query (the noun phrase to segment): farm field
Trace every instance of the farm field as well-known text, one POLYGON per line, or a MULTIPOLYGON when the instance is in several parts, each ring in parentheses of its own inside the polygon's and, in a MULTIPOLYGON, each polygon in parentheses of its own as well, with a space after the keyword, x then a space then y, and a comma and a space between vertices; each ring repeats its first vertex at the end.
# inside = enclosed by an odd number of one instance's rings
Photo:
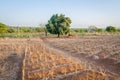
POLYGON ((120 37, 119 36, 105 37, 94 37, 88 36, 90 37, 70 38, 33 38, 29 39, 21 38, 8 38, 0 39, 0 80, 107 80, 105 79, 114 80, 119 80, 120 64, 119 60, 120 60, 119 50, 120 48, 120 40, 119 42, 120 37), (111 52, 112 53, 107 53, 107 52, 111 52), (104 68, 109 67, 106 69, 104 68))
POLYGON ((6 38, 4 39, 0 39, 0 80, 21 80, 22 78, 21 79, 22 74, 21 69, 22 71, 22 62, 24 54, 24 50, 25 46, 24 46, 26 43, 24 39, 18 40, 20 39, 10 39, 6 38))
POLYGON ((47 44, 51 45, 55 48, 64 51, 62 52, 66 52, 69 55, 74 57, 80 60, 86 61, 86 63, 91 63, 104 69, 109 72, 113 74, 116 73, 114 74, 120 75, 120 36, 82 36, 84 37, 68 38, 60 38, 62 39, 54 38, 48 38, 48 39, 46 38, 44 39, 47 44))
POLYGON ((92 2, 89 0, 68 0, 70 1, 64 0, 1 0, 0 5, 0 11, 1 9, 0 16, 0 80, 120 80, 120 21, 120 0, 93 0, 92 2))

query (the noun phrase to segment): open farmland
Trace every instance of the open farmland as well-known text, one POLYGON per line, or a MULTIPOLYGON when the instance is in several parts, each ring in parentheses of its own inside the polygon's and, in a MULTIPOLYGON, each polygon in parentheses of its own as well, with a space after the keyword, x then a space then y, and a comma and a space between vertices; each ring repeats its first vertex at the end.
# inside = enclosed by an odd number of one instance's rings
MULTIPOLYGON (((101 65, 97 65, 92 63, 87 62, 90 57, 90 60, 94 53, 85 53, 84 49, 85 49, 83 44, 79 43, 81 42, 86 42, 86 45, 93 41, 93 42, 97 39, 96 44, 98 40, 102 40, 100 41, 103 42, 101 37, 98 38, 96 37, 87 37, 83 38, 77 38, 72 39, 68 38, 69 39, 47 38, 43 39, 38 38, 26 39, 13 39, 6 38, 4 39, 0 39, 1 43, 0 44, 0 80, 103 80, 107 79, 114 80, 118 80, 119 74, 119 68, 114 68, 118 70, 118 72, 111 70, 113 71, 107 72, 103 67, 102 69, 101 65), (79 48, 80 45, 84 47, 80 50, 79 48), (111 74, 110 72, 113 72, 116 74, 111 74), (84 53, 81 53, 83 49, 84 53), (80 58, 81 55, 84 58, 80 58), (76 57, 76 53, 77 55, 79 57, 76 57), (75 49, 75 47, 77 48, 79 49, 75 49), (65 46, 69 46, 70 47, 67 47, 65 46), (70 45, 71 45, 72 45, 71 48, 70 45), (74 52, 74 56, 73 54, 74 52)), ((112 38, 114 42, 108 44, 113 44, 117 45, 116 49, 115 49, 116 51, 119 46, 119 44, 115 44, 115 42, 119 43, 119 38, 112 38)), ((119 67, 119 63, 118 60, 120 59, 115 57, 115 59, 118 59, 111 62, 112 65, 116 65, 116 67, 119 67)), ((104 54, 103 53, 97 54, 94 55, 100 56, 100 60, 105 59, 111 58, 113 56, 108 57, 108 58, 103 55, 100 55, 100 54, 104 54)), ((109 42, 109 39, 108 38, 104 38, 104 39, 108 39, 109 42)), ((95 44, 91 43, 92 46, 91 47, 95 44)), ((118 54, 116 53, 112 54, 114 55, 118 54)), ((88 47, 87 47, 87 48, 91 49, 88 47)))
POLYGON ((64 51, 62 52, 66 52, 67 54, 72 56, 80 60, 86 61, 86 63, 91 63, 104 69, 108 72, 112 73, 110 74, 120 75, 120 36, 82 36, 84 37, 68 38, 60 38, 62 39, 54 38, 45 38, 44 40, 46 44, 51 45, 55 48, 64 51))
MULTIPOLYGON (((26 51, 26 53, 24 63, 24 79, 27 80, 38 80, 40 79, 45 80, 49 79, 47 80, 66 80, 65 76, 66 77, 69 77, 75 75, 76 75, 76 79, 78 76, 82 76, 77 80, 83 79, 81 80, 86 80, 86 79, 90 80, 95 79, 99 80, 104 79, 109 76, 106 75, 108 74, 106 74, 100 69, 98 69, 98 71, 93 68, 92 67, 91 65, 87 65, 86 63, 74 60, 72 57, 64 55, 64 54, 55 50, 45 46, 42 42, 37 42, 39 43, 35 43, 32 45, 30 45, 26 51), (84 76, 81 74, 84 73, 84 76)), ((71 79, 74 80, 74 79, 75 78, 71 79)))
POLYGON ((20 39, 10 39, 6 38, 4 39, 0 39, 0 80, 21 80, 22 72, 21 73, 22 67, 22 61, 24 57, 23 58, 24 52, 24 50, 26 43, 24 39, 18 40, 20 39))

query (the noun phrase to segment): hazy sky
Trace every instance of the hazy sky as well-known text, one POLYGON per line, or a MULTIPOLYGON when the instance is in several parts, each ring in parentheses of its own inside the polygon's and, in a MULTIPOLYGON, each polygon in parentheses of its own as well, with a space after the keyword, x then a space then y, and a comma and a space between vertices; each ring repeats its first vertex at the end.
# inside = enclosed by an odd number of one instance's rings
POLYGON ((10 25, 15 26, 38 26, 39 24, 43 24, 47 23, 47 22, 53 14, 57 14, 55 13, 61 14, 61 13, 66 15, 66 16, 71 18, 72 22, 71 26, 74 27, 87 27, 91 25, 94 25, 98 27, 105 27, 111 25, 118 27, 120 27, 120 0, 1 0, 0 3, 0 22, 10 25))

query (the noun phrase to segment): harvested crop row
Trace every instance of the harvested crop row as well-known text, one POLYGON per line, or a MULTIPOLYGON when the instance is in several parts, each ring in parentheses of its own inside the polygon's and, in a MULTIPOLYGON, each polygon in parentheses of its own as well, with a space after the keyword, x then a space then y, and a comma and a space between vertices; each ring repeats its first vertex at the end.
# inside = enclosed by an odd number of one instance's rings
MULTIPOLYGON (((37 44, 34 43, 33 47, 31 43, 29 46, 27 47, 29 47, 26 53, 25 62, 24 70, 25 72, 25 80, 30 80, 45 79, 55 80, 56 78, 60 78, 57 76, 61 76, 64 77, 70 74, 74 73, 75 76, 77 73, 82 71, 85 70, 85 71, 88 70, 86 66, 85 66, 79 62, 75 61, 77 60, 71 59, 68 55, 68 57, 65 56, 60 53, 58 53, 55 51, 47 47, 41 42, 42 43, 37 44), (40 46, 38 45, 40 44, 40 46), (35 47, 35 51, 34 49, 35 47)), ((92 69, 93 68, 89 69, 92 70, 92 69)), ((96 70, 95 72, 97 72, 96 70)), ((84 76, 86 76, 85 74, 84 76)))

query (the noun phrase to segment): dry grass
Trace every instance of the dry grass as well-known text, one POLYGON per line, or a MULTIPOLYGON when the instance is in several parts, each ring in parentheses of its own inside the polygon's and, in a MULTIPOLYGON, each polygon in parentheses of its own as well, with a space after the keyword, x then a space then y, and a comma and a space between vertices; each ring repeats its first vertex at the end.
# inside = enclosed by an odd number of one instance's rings
POLYGON ((49 41, 51 45, 53 45, 55 47, 62 49, 71 53, 76 53, 81 55, 85 55, 85 57, 93 57, 93 59, 95 55, 96 56, 101 60, 107 59, 107 60, 111 61, 111 64, 113 64, 117 62, 119 63, 117 63, 119 66, 120 54, 120 36, 97 36, 99 37, 95 36, 96 37, 92 36, 93 37, 88 36, 87 37, 75 38, 76 39, 72 38, 72 39, 67 38, 69 39, 64 38, 66 39, 62 38, 64 39, 49 39, 48 37, 47 41, 49 41))
MULTIPOLYGON (((51 48, 44 45, 44 43, 42 41, 35 43, 31 41, 29 47, 27 45, 27 50, 25 58, 24 75, 25 80, 36 80, 40 79, 51 80, 61 79, 65 79, 63 78, 71 74, 72 74, 76 75, 81 72, 81 73, 88 70, 93 71, 93 69, 95 73, 97 72, 97 71, 92 68, 90 68, 90 69, 83 64, 78 61, 75 60, 68 56, 67 57, 62 54, 63 53, 58 52, 51 48), (61 78, 59 77, 61 76, 61 78)), ((98 71, 99 74, 101 75, 100 79, 102 79, 106 77, 105 74, 106 76, 105 72, 104 75, 98 71)), ((95 80, 98 78, 92 77, 93 80, 95 80)), ((86 73, 83 77, 87 76, 86 73)), ((93 75, 97 76, 97 74, 96 74, 93 75)), ((87 73, 90 74, 92 73, 87 73)), ((89 78, 88 80, 90 80, 89 78)))
MULTIPOLYGON (((0 40, 1 41, 0 46, 0 80, 42 80, 64 80, 102 80, 109 76, 108 75, 102 71, 94 69, 92 66, 85 64, 82 62, 75 60, 69 56, 66 56, 60 52, 53 49, 45 45, 40 39, 36 38, 30 39, 32 40, 22 39, 7 39, 9 38, 0 40)), ((79 50, 78 51, 79 53, 79 50)))

